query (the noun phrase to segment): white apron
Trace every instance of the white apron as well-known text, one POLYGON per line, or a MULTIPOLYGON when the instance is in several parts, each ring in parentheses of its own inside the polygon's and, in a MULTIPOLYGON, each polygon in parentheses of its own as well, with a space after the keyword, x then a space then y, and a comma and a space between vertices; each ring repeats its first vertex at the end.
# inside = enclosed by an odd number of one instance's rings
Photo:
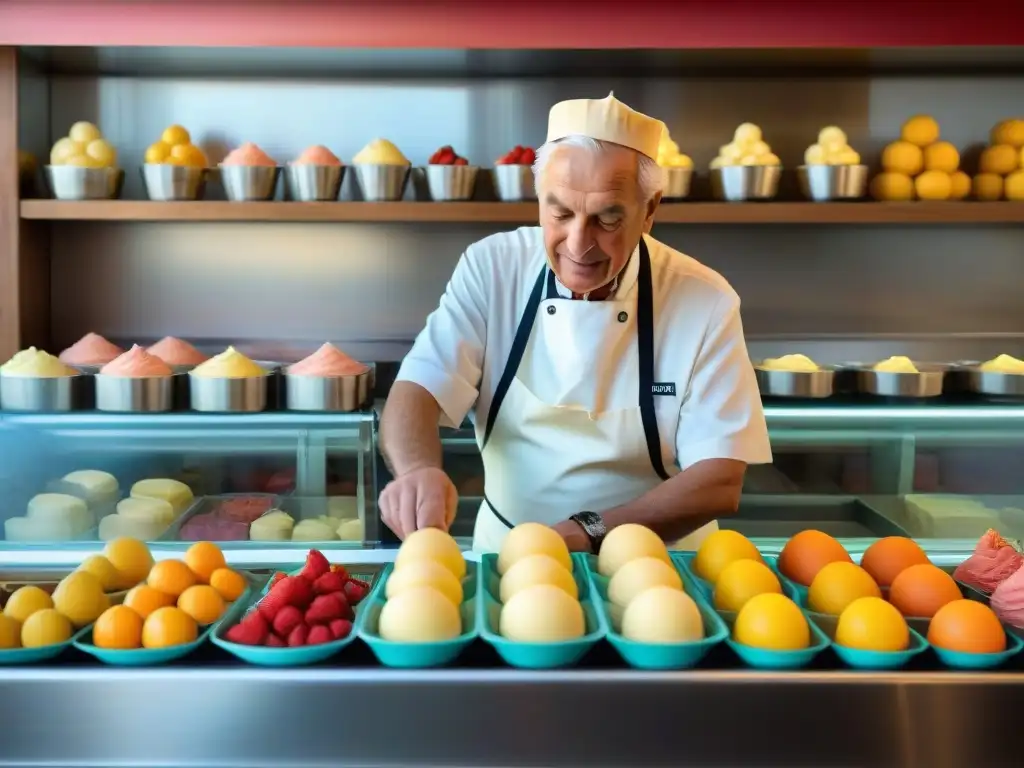
MULTIPOLYGON (((491 404, 481 444, 486 489, 474 530, 474 551, 497 552, 510 528, 522 522, 553 525, 580 511, 603 512, 640 497, 670 476, 664 465, 654 403, 653 292, 650 259, 646 243, 640 239, 636 301, 571 301, 558 296, 553 272, 545 265, 540 272, 519 324, 511 351, 491 404), (557 392, 571 392, 578 381, 590 379, 609 380, 601 374, 609 365, 626 366, 639 383, 636 406, 609 408, 607 392, 598 392, 594 411, 546 402, 558 395, 537 396, 519 376, 523 360, 542 352, 550 362, 557 392)), ((695 549, 718 525, 714 520, 673 545, 680 549, 695 549)))

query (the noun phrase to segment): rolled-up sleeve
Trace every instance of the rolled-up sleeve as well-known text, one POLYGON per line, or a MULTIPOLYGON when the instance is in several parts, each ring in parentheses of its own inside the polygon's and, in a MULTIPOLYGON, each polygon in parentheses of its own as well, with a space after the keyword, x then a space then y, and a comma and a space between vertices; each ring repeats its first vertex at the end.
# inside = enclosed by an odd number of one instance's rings
POLYGON ((486 314, 487 290, 478 264, 470 252, 464 253, 457 265, 436 310, 430 314, 412 349, 402 363, 397 380, 414 382, 429 391, 441 407, 441 426, 457 427, 462 423, 478 396, 487 332, 486 314))
POLYGON ((756 380, 745 343, 739 309, 739 300, 734 294, 721 297, 717 304, 696 361, 687 394, 682 404, 676 437, 677 462, 682 470, 702 460, 721 458, 734 459, 750 464, 770 463, 772 459, 766 423, 756 380))

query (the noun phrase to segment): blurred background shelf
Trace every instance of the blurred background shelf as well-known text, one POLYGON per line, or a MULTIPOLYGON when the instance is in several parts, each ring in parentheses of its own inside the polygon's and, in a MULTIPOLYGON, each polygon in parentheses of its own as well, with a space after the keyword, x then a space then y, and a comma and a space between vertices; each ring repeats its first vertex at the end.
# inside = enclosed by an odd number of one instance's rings
MULTIPOLYGON (((109 221, 257 221, 280 222, 426 222, 537 223, 537 203, 466 202, 450 203, 418 202, 369 203, 361 202, 326 202, 322 203, 197 201, 193 202, 22 200, 21 218, 30 220, 109 221)), ((1024 202, 811 203, 807 202, 735 203, 687 202, 662 204, 657 216, 658 223, 695 224, 885 224, 928 223, 954 225, 1024 223, 1024 202)))

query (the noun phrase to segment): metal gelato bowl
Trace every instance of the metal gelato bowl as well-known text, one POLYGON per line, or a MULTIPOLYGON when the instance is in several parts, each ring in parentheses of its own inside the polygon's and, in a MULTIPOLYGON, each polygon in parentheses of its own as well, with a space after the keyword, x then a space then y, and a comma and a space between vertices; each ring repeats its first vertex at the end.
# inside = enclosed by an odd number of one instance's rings
POLYGON ((371 368, 362 373, 348 376, 332 376, 328 377, 293 375, 285 374, 286 408, 293 411, 321 411, 348 412, 358 410, 368 404, 371 398, 371 368))
POLYGON ((277 167, 257 166, 221 165, 219 169, 222 184, 228 200, 240 202, 245 201, 262 201, 273 200, 276 192, 277 183, 281 169, 277 167))
POLYGON ((358 184, 363 200, 376 202, 381 201, 397 201, 403 198, 410 174, 410 166, 402 165, 363 164, 354 166, 358 184))
POLYGON ((328 166, 302 164, 287 166, 284 170, 285 178, 286 198, 290 200, 307 202, 314 201, 334 201, 338 200, 345 171, 345 166, 328 166))
POLYGON ((534 176, 531 166, 518 164, 504 164, 493 167, 495 189, 500 200, 507 202, 532 201, 537 199, 534 176))
POLYGON ((867 191, 868 177, 868 169, 866 165, 807 165, 798 167, 797 171, 800 188, 803 195, 813 201, 853 200, 864 197, 867 191))
POLYGON ((427 165, 425 170, 430 196, 435 201, 462 201, 471 199, 474 192, 477 174, 479 170, 477 166, 459 165, 427 165))
POLYGON ((48 165, 43 168, 48 187, 53 197, 59 200, 77 201, 89 200, 116 199, 120 197, 124 179, 124 170, 117 168, 90 168, 62 165, 48 165))
POLYGON ((682 168, 668 167, 663 169, 664 173, 664 180, 663 199, 670 200, 674 200, 683 199, 689 196, 693 172, 693 168, 682 168))
POLYGON ((147 195, 152 201, 188 201, 200 199, 204 196, 208 170, 204 168, 189 167, 166 164, 145 164, 140 169, 147 195))
POLYGON ((250 413, 261 412, 266 409, 269 373, 263 376, 243 378, 220 378, 196 376, 189 373, 190 385, 190 405, 193 411, 227 413, 250 413))
POLYGON ((95 378, 96 406, 97 410, 108 412, 139 413, 165 412, 174 409, 174 376, 140 377, 122 377, 97 374, 95 378))
POLYGON ((782 166, 770 165, 768 166, 729 166, 711 169, 710 178, 714 197, 719 200, 731 202, 739 202, 771 199, 776 195, 781 177, 782 166))
POLYGON ((86 407, 85 382, 87 376, 81 375, 47 378, 13 376, 0 374, 0 408, 9 411, 32 412, 61 412, 77 410, 86 407))

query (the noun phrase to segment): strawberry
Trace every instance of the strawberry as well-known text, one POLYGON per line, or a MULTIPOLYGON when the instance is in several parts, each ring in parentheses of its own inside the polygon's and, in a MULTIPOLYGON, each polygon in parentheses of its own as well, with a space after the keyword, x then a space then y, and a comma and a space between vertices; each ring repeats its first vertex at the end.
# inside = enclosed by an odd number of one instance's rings
POLYGON ((344 565, 336 564, 331 564, 331 573, 340 573, 346 580, 350 578, 347 570, 344 565))
POLYGON ((347 580, 346 576, 341 573, 332 571, 325 574, 318 578, 313 584, 313 592, 317 595, 321 595, 339 592, 343 590, 347 580))
POLYGON ((332 595, 338 603, 342 612, 341 618, 350 620, 354 619, 354 611, 346 595, 342 592, 337 592, 332 595))
POLYGON ((334 619, 328 625, 334 639, 338 640, 346 638, 351 633, 352 627, 352 622, 345 619, 334 619))
POLYGON ((278 582, 258 604, 259 611, 268 622, 273 622, 279 611, 286 606, 294 606, 303 609, 308 606, 313 596, 311 584, 304 578, 300 576, 288 576, 278 582))
POLYGON ((287 647, 298 647, 306 645, 309 631, 308 627, 304 624, 299 624, 292 630, 287 639, 287 647))
POLYGON ((454 165, 464 166, 468 165, 468 160, 463 157, 457 157, 454 161, 454 165))
POLYGON ((536 153, 534 149, 530 148, 525 148, 522 153, 519 160, 520 164, 532 166, 536 161, 536 153))
POLYGON ((318 625, 311 628, 308 633, 307 640, 307 645, 313 645, 331 642, 334 638, 330 629, 326 626, 318 625))
POLYGON ((441 156, 443 150, 438 150, 429 157, 428 164, 433 165, 438 164, 438 161, 441 156))
POLYGON ((286 641, 274 634, 268 635, 264 644, 267 647, 276 647, 280 648, 287 647, 286 641))
POLYGON ((317 550, 310 550, 307 556, 306 563, 300 574, 311 584, 324 574, 329 572, 331 568, 329 561, 322 553, 317 550))
POLYGON ((310 625, 319 624, 327 624, 334 619, 345 618, 345 613, 341 604, 336 598, 336 594, 317 596, 304 615, 306 623, 310 625))
POLYGON ((267 622, 259 612, 251 612, 243 618, 241 622, 230 628, 225 635, 227 640, 240 644, 257 646, 263 644, 269 632, 267 622))
POLYGON ((283 638, 287 638, 293 629, 303 622, 303 613, 299 608, 289 605, 285 605, 279 610, 273 621, 273 627, 274 633, 283 638))
POLYGON ((280 572, 275 572, 269 584, 270 588, 273 588, 277 583, 285 578, 288 574, 278 571, 280 572))
POLYGON ((344 594, 349 604, 353 606, 357 605, 361 600, 365 598, 369 591, 369 583, 356 579, 349 579, 344 586, 344 594))

